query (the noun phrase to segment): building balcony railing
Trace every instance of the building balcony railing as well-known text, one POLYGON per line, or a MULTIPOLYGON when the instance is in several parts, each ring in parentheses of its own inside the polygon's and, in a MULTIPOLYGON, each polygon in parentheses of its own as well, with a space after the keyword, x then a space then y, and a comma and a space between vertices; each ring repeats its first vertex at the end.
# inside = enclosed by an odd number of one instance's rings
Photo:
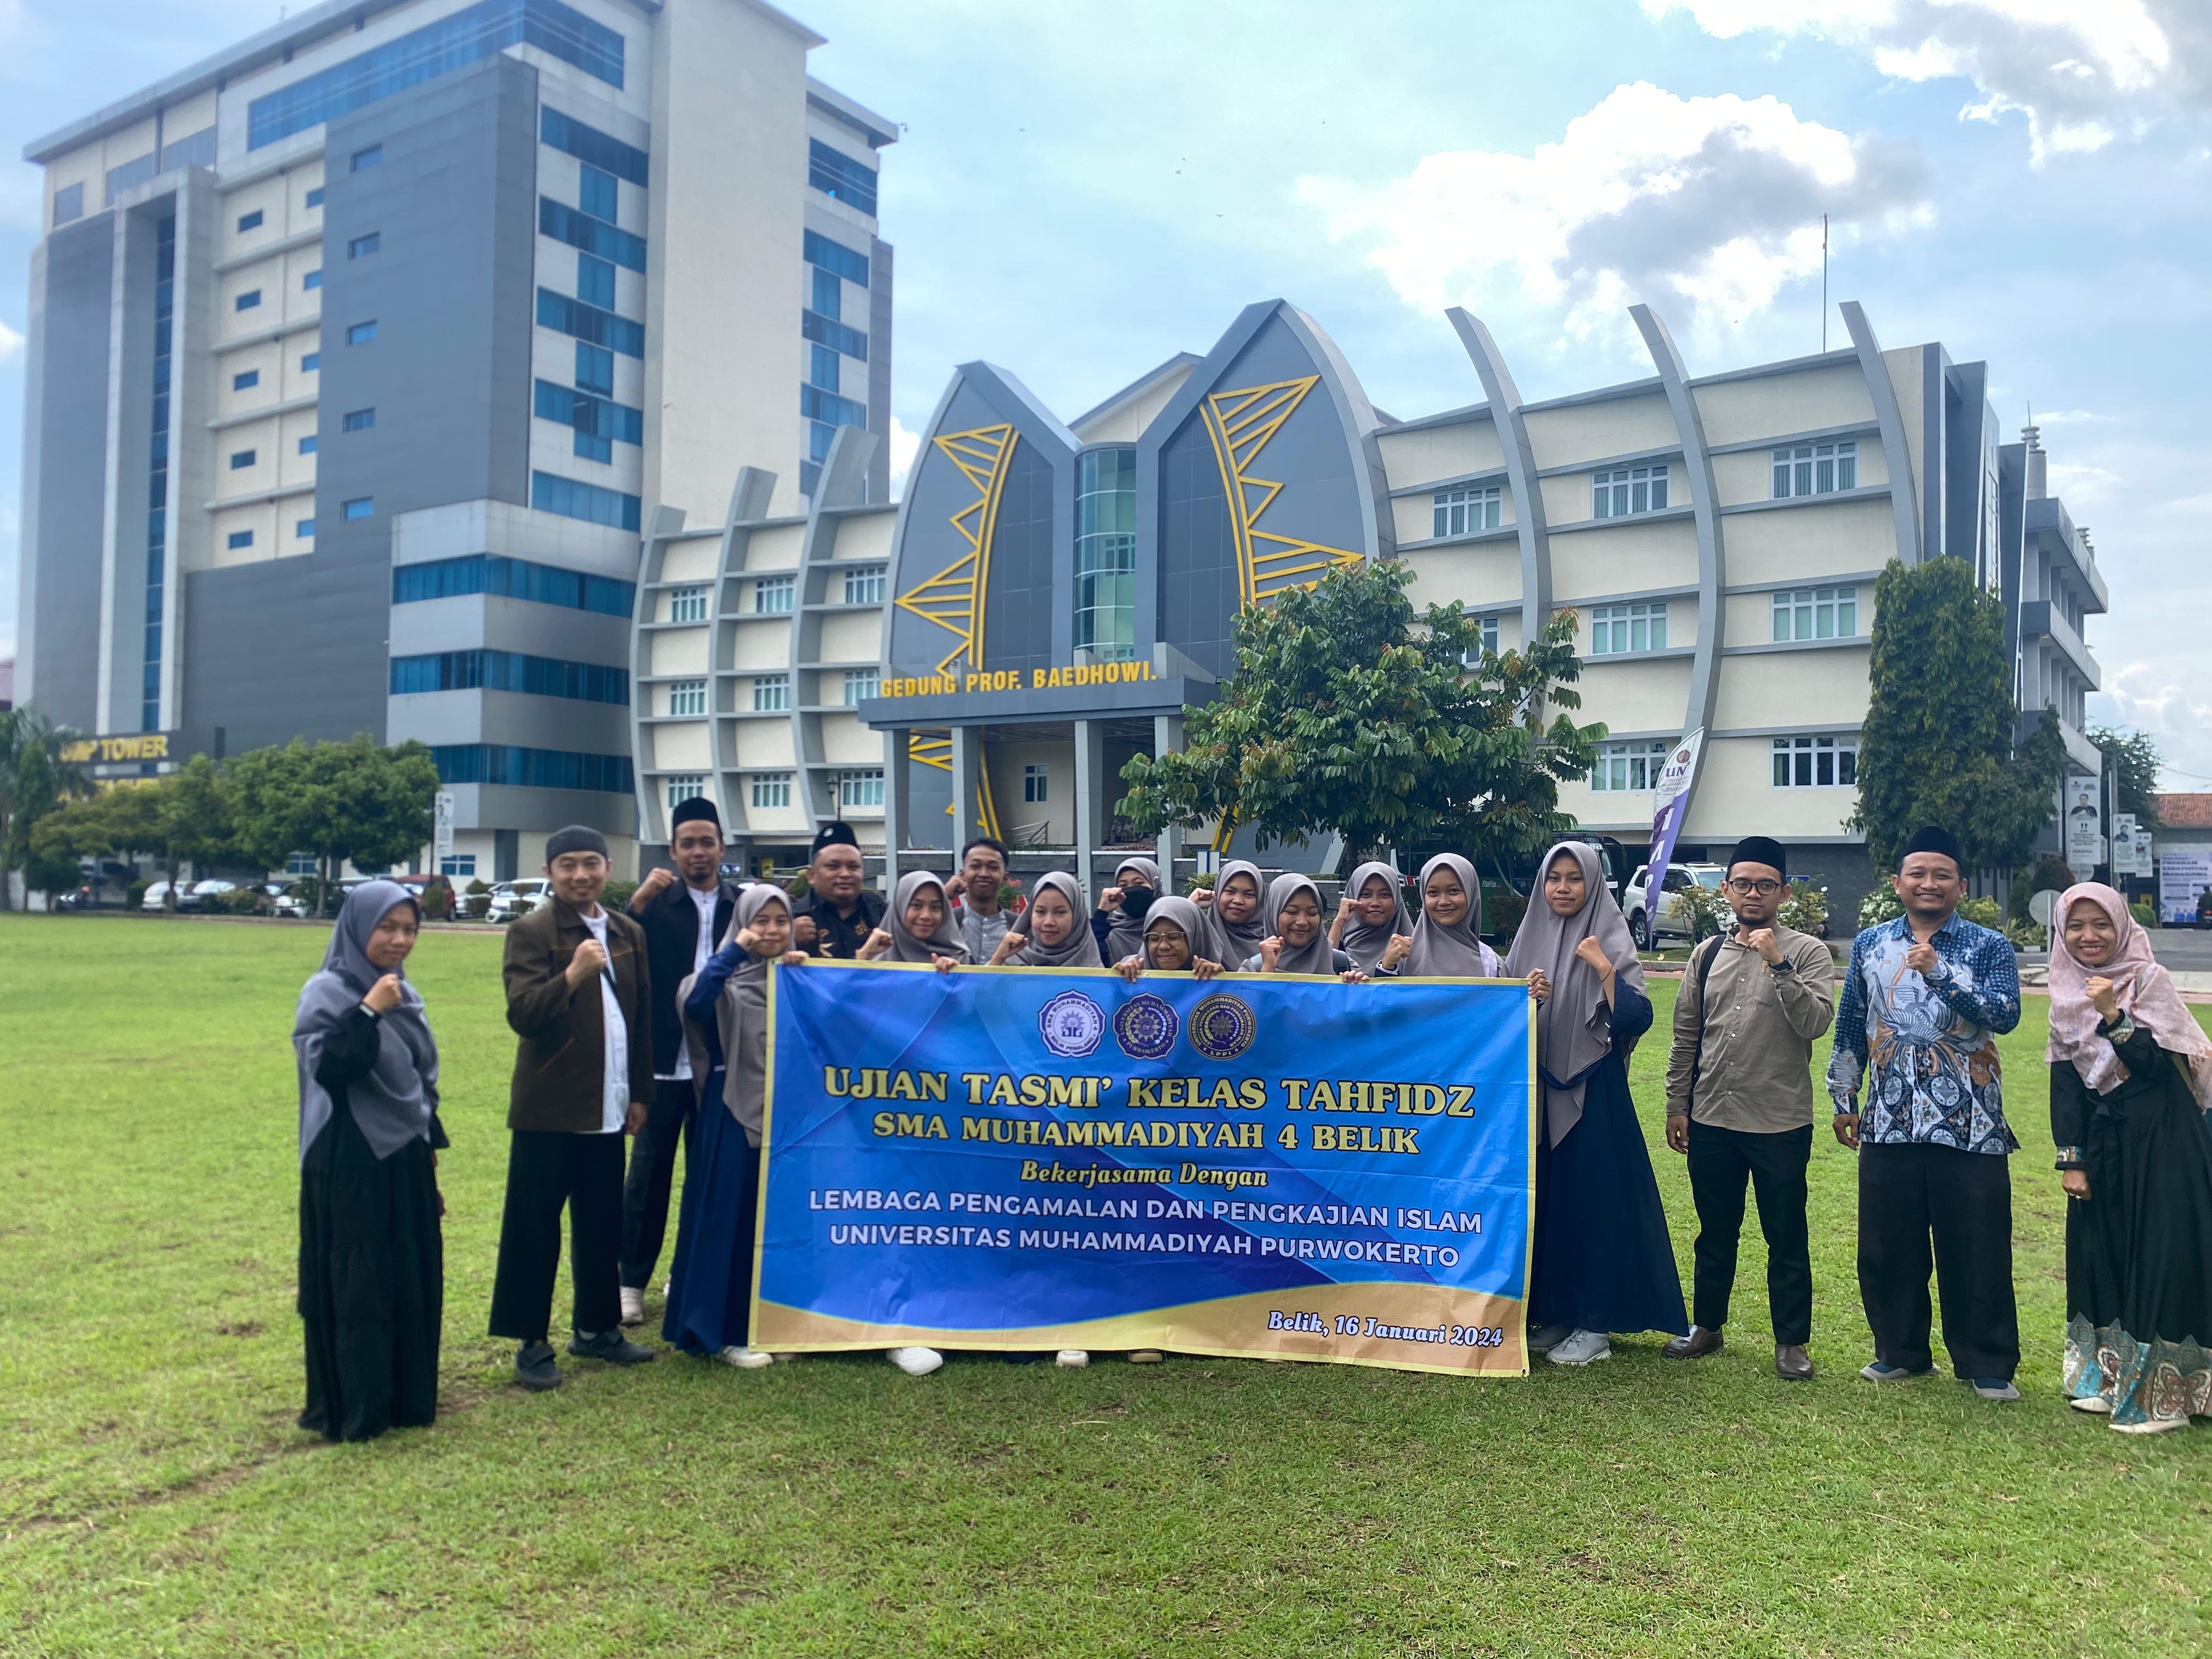
POLYGON ((2081 588, 2086 599, 2081 609, 2095 615, 2109 611, 2109 591, 2094 560, 2059 498, 2045 496, 2026 501, 2025 532, 2031 550, 2039 548, 2050 554, 2066 576, 2081 588))
POLYGON ((2100 689, 2100 670, 2081 637, 2052 601, 2040 600, 2025 603, 2020 611, 2022 644, 2039 637, 2047 638, 2071 665, 2090 690, 2100 689))

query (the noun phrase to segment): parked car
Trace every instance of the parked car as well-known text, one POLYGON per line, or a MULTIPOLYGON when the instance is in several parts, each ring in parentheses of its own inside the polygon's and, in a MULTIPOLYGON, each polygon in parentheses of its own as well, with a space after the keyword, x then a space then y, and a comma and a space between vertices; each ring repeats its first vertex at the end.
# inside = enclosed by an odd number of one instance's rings
POLYGON ((142 902, 142 909, 151 912, 161 912, 168 908, 168 897, 171 884, 165 880, 151 882, 145 890, 142 902))
POLYGON ((210 878, 185 886, 181 885, 177 907, 181 910, 197 910, 204 908, 204 901, 213 895, 236 890, 238 884, 218 878, 210 878))
POLYGON ((268 897, 270 914, 284 918, 305 918, 308 914, 308 908, 291 884, 279 882, 269 882, 257 884, 255 891, 268 897))
POLYGON ((550 884, 544 878, 526 878, 493 884, 489 911, 489 920, 497 922, 510 921, 530 912, 546 899, 550 893, 550 884))
POLYGON ((1669 896, 1697 885, 1717 890, 1724 883, 1726 870, 1723 865, 1702 864, 1669 864, 1662 884, 1660 902, 1652 903, 1648 894, 1650 866, 1638 866, 1623 888, 1620 902, 1634 937, 1644 949, 1657 949, 1661 939, 1670 936, 1689 940, 1695 937, 1695 922, 1685 901, 1669 896))

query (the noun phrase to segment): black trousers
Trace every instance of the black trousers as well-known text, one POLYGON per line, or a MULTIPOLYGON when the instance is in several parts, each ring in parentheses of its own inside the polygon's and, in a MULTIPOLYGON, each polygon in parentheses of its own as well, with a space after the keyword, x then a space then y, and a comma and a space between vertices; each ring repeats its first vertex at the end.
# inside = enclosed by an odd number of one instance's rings
POLYGON ((1700 1225, 1694 1248, 1693 1321, 1698 1326, 1717 1331, 1726 1324, 1737 1266, 1747 1182, 1754 1192, 1759 1220, 1768 1249, 1767 1286, 1773 1335, 1777 1344, 1803 1345, 1810 1338, 1813 1286, 1807 1218, 1808 1177, 1813 1127, 1774 1133, 1752 1133, 1705 1124, 1692 1119, 1688 1127, 1687 1173, 1700 1225))
POLYGON ((574 1329, 592 1334, 614 1329, 619 1325, 618 1259, 621 1235, 624 1135, 511 1131, 510 1158, 489 1334, 524 1342, 544 1341, 549 1334, 553 1290, 561 1252, 561 1216, 564 1205, 569 1212, 574 1329))
POLYGON ((1958 1377, 2011 1379, 2019 1364, 2020 1346, 2014 1283, 2008 1158, 1917 1142, 1863 1146, 1860 1148, 1858 1278, 1878 1361, 1917 1370, 1931 1365, 1929 1277, 1931 1258, 1942 1302, 1943 1338, 1958 1377))
POLYGON ((665 1240, 677 1152, 680 1141, 689 1169, 694 1156, 696 1095, 693 1079, 657 1079, 656 1092, 645 1121, 632 1144, 623 1192, 620 1283, 625 1288, 642 1290, 649 1284, 665 1240))

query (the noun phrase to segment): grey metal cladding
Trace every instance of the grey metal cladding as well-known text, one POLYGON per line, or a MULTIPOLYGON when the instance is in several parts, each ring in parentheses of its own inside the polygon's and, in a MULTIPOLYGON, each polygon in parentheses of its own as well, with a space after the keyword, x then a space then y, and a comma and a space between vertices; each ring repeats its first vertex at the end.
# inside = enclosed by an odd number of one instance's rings
MULTIPOLYGON (((27 299, 24 440, 19 577, 17 701, 37 703, 56 720, 90 731, 96 721, 101 576, 106 514, 115 216, 104 210, 52 232, 33 250, 27 299)), ((143 465, 124 493, 126 501, 143 502, 143 465)), ((145 526, 141 514, 130 541, 143 551, 145 526)))
MULTIPOLYGON (((1725 647, 1725 554, 1711 460, 1706 444, 1699 408, 1688 386, 1686 368, 1668 329, 1648 305, 1638 304, 1629 308, 1658 372, 1681 447, 1697 538, 1698 566, 1698 630, 1684 726, 1685 733, 1711 727, 1716 709, 1720 658, 1725 647)), ((1693 771, 1689 786, 1694 793, 1698 775, 1693 771)))
POLYGON ((1515 505, 1516 538, 1521 554, 1523 637, 1532 637, 1551 612, 1553 584, 1548 529, 1522 403, 1516 383, 1486 325, 1457 307, 1446 313, 1479 374, 1498 436, 1515 505))
POLYGON ((1858 301, 1844 301, 1838 307, 1856 354, 1875 410, 1889 476, 1898 558, 1909 565, 1919 562, 1921 544, 1916 493, 1901 414, 1880 347, 1858 301))
MULTIPOLYGON (((1226 678, 1235 666, 1231 631, 1241 594, 1236 537, 1224 484, 1212 443, 1202 421, 1194 416, 1155 454, 1158 531, 1153 558, 1147 561, 1140 533, 1137 635, 1172 644, 1218 678, 1226 678), (1146 612, 1144 572, 1152 570, 1156 611, 1146 612)), ((1149 522, 1144 514, 1141 466, 1139 524, 1149 522)))
POLYGON ((870 255, 868 402, 868 428, 881 439, 869 462, 867 501, 887 503, 890 499, 889 474, 894 315, 893 295, 895 252, 891 244, 872 239, 870 255))
POLYGON ((994 522, 985 604, 984 669, 1024 671, 1053 665, 1055 533, 1061 512, 1073 513, 1073 501, 1056 507, 1054 471, 1050 459, 1031 444, 1021 442, 1011 458, 994 522))
POLYGON ((286 743, 295 737, 343 739, 362 731, 382 738, 387 702, 387 645, 391 586, 389 562, 335 556, 319 550, 313 554, 191 573, 185 582, 183 721, 196 732, 222 726, 227 752, 286 743))

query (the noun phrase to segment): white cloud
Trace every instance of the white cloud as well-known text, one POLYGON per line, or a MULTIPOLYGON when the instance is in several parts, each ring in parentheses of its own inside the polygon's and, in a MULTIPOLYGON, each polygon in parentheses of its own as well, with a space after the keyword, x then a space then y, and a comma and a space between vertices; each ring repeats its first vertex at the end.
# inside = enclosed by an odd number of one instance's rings
POLYGON ((24 343, 24 334, 0 320, 0 365, 12 362, 21 352, 24 343))
POLYGON ((908 428, 894 416, 892 419, 889 441, 890 496, 895 501, 901 497, 920 446, 920 435, 908 428))
POLYGON ((2212 93, 2212 15, 2201 0, 1639 0, 1644 12, 1656 20, 1685 11, 1704 32, 1725 40, 1755 31, 1814 37, 1863 53, 1887 78, 1915 82, 1960 77, 1972 82, 1981 97, 1960 108, 1960 119, 1994 122, 2012 112, 2025 117, 2035 165, 2055 155, 2090 153, 2148 130, 2149 118, 2171 108, 2203 108, 2212 93))
POLYGON ((2119 474, 2106 468, 2088 464, 2061 462, 2054 458, 2046 463, 2050 493, 2060 497, 2071 507, 2093 506, 2099 501, 2110 499, 2120 489, 2123 481, 2119 474))
POLYGON ((1802 119, 1777 98, 1680 97, 1645 82, 1622 85, 1533 153, 1455 151, 1425 155, 1407 174, 1376 187, 1322 175, 1299 179, 1297 199, 1321 212, 1331 240, 1371 241, 1369 259, 1408 304, 1429 311, 1509 287, 1541 307, 1563 308, 1565 331, 1579 337, 1615 325, 1626 304, 1644 298, 1735 320, 1768 307, 1784 284, 1820 270, 1823 210, 1844 237, 1872 227, 1892 231, 1928 220, 1923 171, 1913 151, 1802 119))
POLYGON ((2077 424, 2109 423, 2113 417, 2106 414, 2079 410, 2059 410, 2038 413, 2033 417, 2039 427, 2056 427, 2077 424))
POLYGON ((2156 738, 2166 763, 2166 783, 2181 790, 2203 790, 2212 780, 2212 706, 2196 701, 2188 690, 2165 678, 2148 663, 2130 663, 2112 675, 2106 689, 2120 725, 2156 738))

